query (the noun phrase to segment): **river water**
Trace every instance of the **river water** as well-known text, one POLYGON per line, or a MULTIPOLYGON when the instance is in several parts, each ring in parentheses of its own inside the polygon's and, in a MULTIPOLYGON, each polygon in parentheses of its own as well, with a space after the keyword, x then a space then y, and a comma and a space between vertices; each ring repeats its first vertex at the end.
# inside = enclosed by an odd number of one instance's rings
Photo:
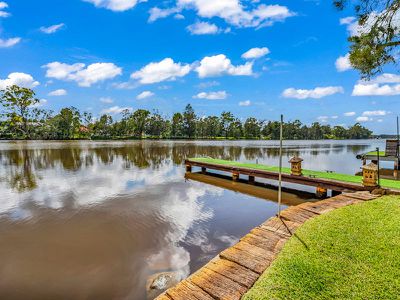
MULTIPOLYGON (((146 293, 146 282, 150 275, 172 270, 180 278, 184 278, 202 266, 224 249, 237 242, 240 237, 276 213, 276 191, 263 188, 251 188, 247 185, 201 175, 185 178, 184 158, 204 156, 277 165, 278 159, 278 143, 271 141, 160 141, 104 142, 76 141, 70 142, 0 142, 0 299, 151 299, 157 292, 146 293)), ((300 155, 304 160, 304 168, 353 174, 360 170, 361 162, 354 156, 384 146, 384 141, 286 141, 284 148, 284 166, 292 155, 300 155)), ((284 204, 290 205, 313 200, 310 195, 284 193, 284 204)))

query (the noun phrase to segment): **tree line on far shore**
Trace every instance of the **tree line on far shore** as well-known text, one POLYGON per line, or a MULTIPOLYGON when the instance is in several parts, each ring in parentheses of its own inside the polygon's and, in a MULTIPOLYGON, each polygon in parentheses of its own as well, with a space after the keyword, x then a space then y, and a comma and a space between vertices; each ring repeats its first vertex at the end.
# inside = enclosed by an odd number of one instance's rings
MULTIPOLYGON (((224 112, 219 116, 214 116, 198 117, 189 103, 182 113, 178 112, 173 114, 172 118, 168 118, 155 111, 151 112, 142 108, 135 111, 126 110, 122 112, 122 117, 118 120, 114 120, 111 115, 105 114, 96 120, 89 112, 81 112, 73 107, 62 108, 57 114, 38 107, 39 102, 33 90, 13 85, 0 92, 1 115, 0 124, 0 139, 34 139, 57 140, 82 139, 140 139, 144 138, 165 139, 183 138, 190 139, 269 139, 274 140, 279 139, 280 125, 279 121, 271 121, 259 120, 253 117, 247 118, 244 122, 239 119, 229 112, 224 112)), ((298 120, 284 123, 283 128, 283 139, 306 140, 331 139, 364 139, 372 137, 373 132, 357 123, 347 128, 340 126, 332 126, 315 122, 308 126, 303 124, 298 120)))

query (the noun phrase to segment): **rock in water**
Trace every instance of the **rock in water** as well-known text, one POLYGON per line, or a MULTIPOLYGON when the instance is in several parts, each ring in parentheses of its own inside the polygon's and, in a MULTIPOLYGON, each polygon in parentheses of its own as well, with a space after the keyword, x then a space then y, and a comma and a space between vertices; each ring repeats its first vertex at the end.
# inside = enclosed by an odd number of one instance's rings
POLYGON ((163 292, 164 291, 178 283, 180 280, 180 276, 178 272, 163 272, 155 274, 154 274, 150 276, 149 277, 146 284, 147 296, 148 299, 153 299, 163 292))

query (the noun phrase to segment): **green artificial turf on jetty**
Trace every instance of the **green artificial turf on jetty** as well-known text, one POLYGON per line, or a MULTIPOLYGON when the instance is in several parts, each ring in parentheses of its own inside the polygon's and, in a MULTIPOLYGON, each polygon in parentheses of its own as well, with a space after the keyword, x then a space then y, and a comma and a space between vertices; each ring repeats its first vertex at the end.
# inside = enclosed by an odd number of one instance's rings
POLYGON ((341 208, 309 220, 301 226, 285 245, 275 261, 264 273, 250 290, 242 299, 247 300, 288 299, 290 300, 307 299, 321 300, 326 299, 399 299, 400 281, 400 237, 399 233, 400 215, 400 196, 386 196, 378 199, 341 208))
MULTIPOLYGON (((278 172, 280 167, 274 166, 269 166, 260 164, 231 161, 219 159, 207 158, 190 158, 189 160, 202 163, 216 164, 221 165, 235 167, 241 167, 251 169, 268 171, 273 172, 278 172)), ((319 171, 308 170, 302 169, 303 176, 320 178, 345 182, 351 183, 362 184, 362 176, 351 175, 347 174, 334 173, 319 171)), ((385 179, 381 179, 381 186, 385 188, 400 189, 400 181, 385 179)), ((291 169, 286 167, 282 167, 282 172, 286 174, 291 174, 291 169)))
MULTIPOLYGON (((378 152, 376 151, 371 151, 365 154, 367 156, 377 156, 378 154, 378 152)), ((386 152, 384 151, 379 151, 379 155, 380 157, 384 157, 386 156, 386 152)))

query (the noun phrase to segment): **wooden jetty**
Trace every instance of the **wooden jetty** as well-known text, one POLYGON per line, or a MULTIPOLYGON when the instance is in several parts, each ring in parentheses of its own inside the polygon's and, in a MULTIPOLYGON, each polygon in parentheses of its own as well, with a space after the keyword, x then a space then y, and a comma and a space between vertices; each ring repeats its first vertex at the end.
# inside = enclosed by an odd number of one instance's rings
POLYGON ((225 250, 199 270, 159 296, 156 300, 211 300, 215 299, 228 300, 239 300, 254 284, 261 275, 272 263, 288 239, 292 236, 296 229, 309 219, 331 211, 338 208, 374 199, 378 197, 367 192, 357 192, 355 193, 347 193, 317 202, 309 202, 296 206, 289 207, 281 213, 281 218, 273 217, 254 229, 233 246, 225 250))
POLYGON ((398 140, 387 140, 386 143, 385 151, 373 151, 363 154, 357 155, 357 158, 362 160, 362 164, 366 166, 368 160, 376 164, 378 161, 393 162, 394 164, 393 173, 393 177, 397 178, 399 174, 397 173, 400 169, 400 145, 398 140))
MULTIPOLYGON (((191 172, 193 167, 200 167, 204 174, 207 170, 214 170, 232 173, 233 180, 237 180, 240 175, 247 175, 249 183, 253 183, 256 177, 273 180, 278 180, 279 174, 275 169, 268 170, 258 169, 257 165, 246 167, 238 165, 224 164, 219 160, 214 161, 210 159, 206 161, 199 159, 187 159, 185 162, 187 171, 191 172)), ((316 187, 317 189, 317 194, 326 193, 328 189, 335 192, 352 191, 366 191, 365 187, 361 183, 361 175, 360 178, 360 183, 345 182, 331 179, 322 178, 315 176, 302 176, 292 175, 289 173, 282 173, 282 181, 297 184, 316 187)))
MULTIPOLYGON (((362 183, 363 177, 354 175, 342 174, 331 172, 327 172, 307 170, 302 170, 302 175, 294 175, 291 168, 282 168, 282 181, 302 185, 316 187, 316 195, 321 198, 325 198, 328 190, 332 190, 332 196, 337 195, 343 192, 368 191, 373 190, 373 187, 364 186, 362 183)), ((244 175, 248 176, 248 183, 254 183, 256 177, 272 180, 279 180, 279 175, 278 168, 276 167, 250 163, 245 163, 209 158, 193 158, 185 160, 186 172, 192 172, 192 167, 197 167, 201 168, 201 172, 205 174, 209 170, 213 170, 231 173, 233 180, 238 180, 240 175, 244 175)), ((382 187, 390 189, 400 189, 400 181, 386 179, 382 179, 381 182, 382 187)))

